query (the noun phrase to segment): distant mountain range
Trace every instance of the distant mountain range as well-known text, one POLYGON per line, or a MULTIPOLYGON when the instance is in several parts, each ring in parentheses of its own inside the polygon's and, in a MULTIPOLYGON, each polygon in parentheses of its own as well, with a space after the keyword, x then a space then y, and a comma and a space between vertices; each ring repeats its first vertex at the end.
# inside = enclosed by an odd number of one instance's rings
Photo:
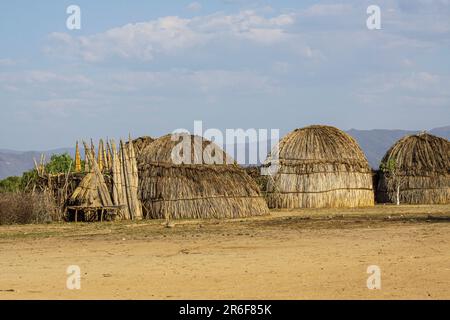
POLYGON ((46 160, 49 160, 52 155, 56 154, 60 154, 68 152, 73 156, 75 152, 74 153, 74 149, 66 148, 57 149, 48 151, 28 151, 24 152, 11 150, 0 149, 0 180, 10 176, 20 176, 24 172, 34 168, 34 158, 39 163, 42 154, 44 154, 46 160))
MULTIPOLYGON (((420 132, 418 131, 396 130, 386 130, 382 129, 368 130, 360 130, 352 129, 347 132, 356 139, 365 153, 372 168, 378 168, 380 161, 387 150, 398 140, 404 136, 420 132)), ((22 152, 10 150, 4 150, 0 149, 0 180, 10 176, 15 176, 20 175, 24 172, 33 168, 34 164, 33 158, 39 161, 41 154, 45 154, 47 161, 54 154, 68 153, 74 156, 74 148, 63 148, 47 151, 32 151, 22 152)), ((427 132, 450 140, 450 126, 432 129, 427 132)))
MULTIPOLYGON (((404 136, 418 133, 421 131, 392 130, 384 130, 380 129, 368 130, 360 130, 352 129, 346 132, 356 139, 363 150, 372 168, 378 168, 382 158, 388 149, 397 141, 404 136)), ((450 126, 436 128, 431 130, 427 130, 428 133, 445 138, 450 141, 450 126)))

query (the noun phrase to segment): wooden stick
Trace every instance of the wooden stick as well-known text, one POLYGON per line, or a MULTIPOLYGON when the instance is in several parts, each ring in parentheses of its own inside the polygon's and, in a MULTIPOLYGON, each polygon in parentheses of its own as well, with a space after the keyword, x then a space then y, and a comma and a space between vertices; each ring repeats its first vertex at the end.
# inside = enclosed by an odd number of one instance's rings
POLYGON ((134 205, 132 199, 131 191, 130 186, 131 174, 129 166, 129 158, 127 150, 125 145, 122 140, 120 140, 121 156, 122 163, 123 183, 124 188, 126 197, 126 202, 128 206, 130 216, 130 220, 134 218, 134 212, 135 214, 134 205))
POLYGON ((81 158, 80 154, 78 140, 76 143, 75 160, 75 172, 81 172, 81 158))
POLYGON ((89 173, 90 171, 90 167, 88 157, 89 157, 89 153, 90 153, 89 149, 88 149, 86 144, 84 144, 85 160, 85 173, 89 173))
POLYGON ((138 190, 139 184, 138 177, 138 173, 136 157, 134 148, 130 135, 128 146, 131 171, 131 194, 132 196, 133 206, 135 209, 135 218, 138 219, 142 219, 143 214, 142 213, 142 206, 138 198, 138 190))
POLYGON ((98 149, 98 153, 97 158, 99 169, 102 173, 104 169, 104 144, 102 139, 100 139, 99 142, 98 149))
POLYGON ((130 214, 128 205, 127 200, 125 188, 125 177, 122 164, 121 149, 117 152, 115 140, 111 140, 111 143, 113 159, 114 164, 113 167, 115 173, 114 178, 114 186, 116 189, 116 197, 117 205, 124 205, 123 210, 121 210, 121 217, 124 219, 130 219, 130 214))
POLYGON ((112 153, 109 141, 107 141, 106 148, 106 157, 108 165, 108 170, 112 170, 113 169, 112 160, 112 153))
POLYGON ((97 164, 94 157, 89 156, 88 158, 89 162, 93 169, 93 173, 94 173, 98 183, 98 192, 103 205, 106 206, 111 206, 113 205, 109 191, 104 180, 103 174, 101 173, 97 164))

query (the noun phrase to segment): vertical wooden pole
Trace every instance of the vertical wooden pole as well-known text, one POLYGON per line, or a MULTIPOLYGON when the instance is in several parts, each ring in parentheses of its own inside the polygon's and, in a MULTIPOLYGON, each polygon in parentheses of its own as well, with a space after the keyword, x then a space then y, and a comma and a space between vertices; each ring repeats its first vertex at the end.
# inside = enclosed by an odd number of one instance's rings
POLYGON ((130 219, 130 215, 126 196, 125 185, 125 177, 122 162, 122 152, 120 148, 118 153, 117 150, 115 140, 111 140, 112 163, 113 173, 113 196, 116 205, 120 206, 124 206, 123 210, 121 210, 121 218, 126 219, 130 219))
POLYGON ((97 160, 100 172, 103 172, 104 168, 104 144, 102 139, 99 140, 98 151, 97 160))
POLYGON ((76 144, 75 159, 75 172, 79 173, 80 171, 81 173, 81 158, 79 148, 79 144, 77 140, 76 144))
POLYGON ((95 148, 92 137, 90 142, 91 144, 90 146, 92 158, 95 160, 95 148))
POLYGON ((143 216, 142 211, 142 206, 138 198, 138 186, 139 188, 138 173, 137 162, 133 143, 130 136, 129 138, 128 148, 129 154, 129 160, 130 158, 129 164, 131 172, 131 181, 130 185, 133 205, 135 211, 134 215, 136 219, 142 219, 143 216))
POLYGON ((85 173, 89 173, 90 171, 90 170, 89 159, 88 161, 90 151, 84 143, 85 159, 85 173))
POLYGON ((134 210, 132 198, 130 190, 130 180, 131 174, 129 164, 129 158, 126 146, 125 145, 122 140, 120 140, 121 156, 122 163, 123 181, 123 185, 125 192, 124 191, 126 198, 126 203, 128 207, 130 218, 130 219, 134 219, 135 210, 134 210))
POLYGON ((107 141, 106 148, 106 157, 108 165, 108 170, 112 170, 113 169, 112 160, 112 152, 109 141, 107 141))

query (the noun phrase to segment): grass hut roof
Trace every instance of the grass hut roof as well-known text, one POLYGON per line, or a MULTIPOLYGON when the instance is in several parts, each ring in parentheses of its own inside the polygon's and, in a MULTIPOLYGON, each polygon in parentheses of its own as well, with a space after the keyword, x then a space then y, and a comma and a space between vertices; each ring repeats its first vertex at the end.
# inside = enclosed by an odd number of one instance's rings
POLYGON ((280 167, 277 173, 268 181, 267 190, 267 196, 269 207, 282 208, 325 207, 345 207, 368 206, 373 205, 374 201, 371 170, 366 157, 357 143, 353 138, 344 132, 331 126, 315 125, 304 128, 294 130, 283 138, 279 144, 279 161, 269 156, 265 166, 278 162, 280 167))
MULTIPOLYGON (((450 203, 450 141, 427 133, 421 133, 404 137, 398 141, 390 148, 382 159, 382 163, 386 163, 393 159, 394 161, 398 176, 400 176, 400 203, 423 204, 435 204, 450 203)), ((377 194, 378 201, 383 202, 393 202, 395 197, 392 185, 394 178, 387 173, 381 172, 377 194)))
MULTIPOLYGON (((136 155, 140 154, 142 151, 144 149, 155 140, 155 139, 149 136, 143 136, 132 140, 132 141, 135 153, 136 153, 136 155)), ((125 143, 128 144, 128 143, 129 142, 125 143)))
POLYGON ((422 175, 424 172, 434 174, 448 174, 450 169, 450 143, 448 140, 426 133, 420 133, 422 134, 411 135, 404 137, 395 143, 388 151, 382 159, 382 163, 387 161, 390 159, 394 159, 398 168, 403 174, 414 175, 422 175))
POLYGON ((170 218, 174 219, 195 218, 234 218, 260 215, 268 213, 267 205, 261 195, 257 185, 226 153, 213 143, 200 137, 183 134, 177 137, 181 139, 189 138, 189 143, 192 152, 188 157, 192 160, 190 164, 176 164, 173 160, 173 152, 182 140, 178 140, 172 135, 166 135, 156 140, 145 148, 138 158, 138 167, 140 175, 139 184, 139 191, 145 215, 149 218, 170 218), (213 164, 212 160, 221 158, 225 160, 218 164, 213 164))

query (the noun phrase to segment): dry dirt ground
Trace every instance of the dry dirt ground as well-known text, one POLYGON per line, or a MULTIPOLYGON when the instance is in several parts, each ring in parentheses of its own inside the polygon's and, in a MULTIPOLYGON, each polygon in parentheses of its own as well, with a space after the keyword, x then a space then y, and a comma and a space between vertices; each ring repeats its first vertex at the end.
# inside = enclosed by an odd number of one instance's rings
POLYGON ((0 299, 251 299, 450 299, 450 205, 440 206, 380 206, 364 209, 274 211, 267 217, 222 221, 178 221, 173 228, 165 228, 160 221, 85 223, 67 223, 43 225, 0 226, 0 299), (81 290, 66 289, 66 270, 69 265, 78 265, 81 269, 81 290), (381 290, 369 290, 366 286, 368 265, 378 265, 381 270, 381 290))

